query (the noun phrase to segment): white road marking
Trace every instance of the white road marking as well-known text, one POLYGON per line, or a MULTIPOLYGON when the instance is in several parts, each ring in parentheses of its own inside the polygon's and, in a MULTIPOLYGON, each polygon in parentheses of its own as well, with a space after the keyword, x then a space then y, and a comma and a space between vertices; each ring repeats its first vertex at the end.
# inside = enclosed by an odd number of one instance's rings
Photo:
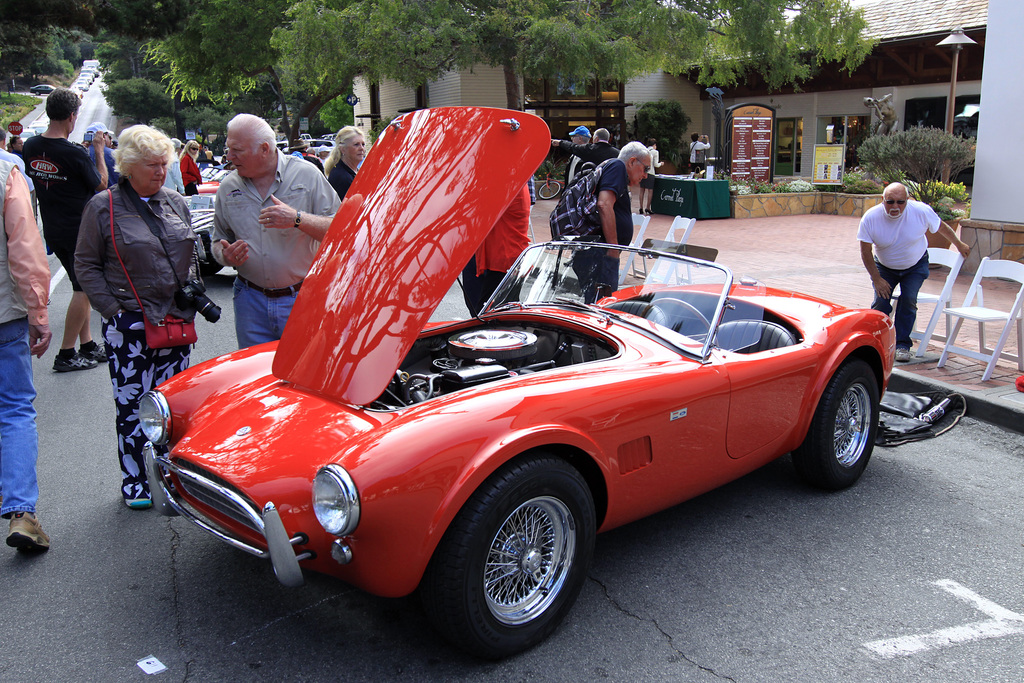
POLYGON ((66 275, 65 269, 61 266, 59 266, 56 272, 51 278, 49 291, 49 295, 52 297, 53 293, 57 287, 66 275))
POLYGON ((941 629, 928 633, 874 641, 865 643, 864 647, 881 657, 888 658, 911 655, 920 652, 978 640, 995 638, 1024 633, 1024 615, 1009 610, 985 598, 956 582, 951 580, 940 580, 933 583, 945 591, 968 603, 993 619, 941 629))

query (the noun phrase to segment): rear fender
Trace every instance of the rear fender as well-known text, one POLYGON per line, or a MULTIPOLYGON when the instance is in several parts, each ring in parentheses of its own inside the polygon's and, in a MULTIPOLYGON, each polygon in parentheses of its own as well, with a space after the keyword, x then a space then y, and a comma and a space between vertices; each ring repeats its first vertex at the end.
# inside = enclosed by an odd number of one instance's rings
POLYGON ((788 445, 787 451, 795 448, 802 442, 807 433, 822 395, 828 383, 842 364, 852 357, 860 358, 869 364, 875 372, 880 394, 885 390, 892 369, 895 334, 890 319, 879 314, 884 320, 880 320, 868 330, 861 325, 856 329, 845 329, 842 337, 834 343, 828 354, 823 356, 819 372, 806 396, 804 404, 801 409, 798 427, 793 433, 795 442, 788 445))

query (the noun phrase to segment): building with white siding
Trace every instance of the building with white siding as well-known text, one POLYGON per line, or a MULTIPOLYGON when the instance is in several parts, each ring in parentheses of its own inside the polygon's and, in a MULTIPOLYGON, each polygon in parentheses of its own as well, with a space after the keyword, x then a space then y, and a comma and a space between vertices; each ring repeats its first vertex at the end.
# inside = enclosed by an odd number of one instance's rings
MULTIPOLYGON (((775 108, 774 163, 777 175, 811 176, 810 151, 816 143, 841 142, 848 145, 847 162, 856 163, 856 146, 871 131, 872 115, 863 98, 889 96, 899 116, 898 129, 915 125, 944 126, 952 61, 950 49, 936 45, 958 25, 977 43, 961 51, 955 113, 965 134, 976 135, 980 109, 981 75, 989 0, 865 0, 861 4, 868 22, 868 36, 880 41, 870 57, 850 75, 828 64, 800 87, 771 92, 754 76, 738 87, 724 89, 724 106, 751 102, 775 108)), ((656 72, 621 83, 596 78, 580 83, 539 81, 522 83, 526 109, 547 120, 555 137, 562 137, 578 125, 610 128, 616 144, 623 145, 639 104, 663 98, 678 101, 691 120, 690 131, 714 134, 712 103, 705 91, 686 76, 656 72)), ((507 104, 502 69, 478 65, 474 68, 454 71, 415 90, 386 81, 375 87, 358 80, 354 90, 360 101, 355 108, 357 125, 368 129, 374 120, 423 107, 466 105, 503 107, 507 104)))

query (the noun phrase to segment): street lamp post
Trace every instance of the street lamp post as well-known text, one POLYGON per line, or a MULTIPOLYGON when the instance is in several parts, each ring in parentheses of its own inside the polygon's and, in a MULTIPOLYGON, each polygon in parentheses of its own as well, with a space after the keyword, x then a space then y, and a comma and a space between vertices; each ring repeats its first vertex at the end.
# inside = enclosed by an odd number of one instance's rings
POLYGON ((964 45, 975 44, 977 42, 966 36, 962 28, 957 26, 950 35, 938 43, 939 46, 949 45, 953 51, 953 58, 950 85, 950 93, 947 105, 946 132, 952 134, 955 108, 955 100, 959 54, 964 45))

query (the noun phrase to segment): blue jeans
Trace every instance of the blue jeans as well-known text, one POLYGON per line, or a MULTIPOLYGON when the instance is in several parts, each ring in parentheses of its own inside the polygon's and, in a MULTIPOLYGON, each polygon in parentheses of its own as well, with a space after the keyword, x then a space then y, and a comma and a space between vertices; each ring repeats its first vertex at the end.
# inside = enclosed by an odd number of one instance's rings
MULTIPOLYGON (((911 334, 915 326, 917 310, 917 299, 920 288, 929 275, 928 256, 926 251, 924 255, 914 266, 901 270, 887 268, 876 259, 875 264, 882 278, 894 288, 896 284, 900 284, 900 295, 898 299, 894 321, 896 336, 896 348, 911 348, 912 344, 911 334)), ((887 314, 892 312, 890 297, 881 298, 876 292, 871 308, 887 314)))
POLYGON ((296 299, 296 295, 272 298, 247 286, 236 278, 233 290, 233 300, 236 334, 239 348, 245 348, 257 344, 279 340, 296 299))
POLYGON ((607 248, 590 248, 580 250, 573 256, 572 267, 582 288, 585 303, 589 304, 616 291, 618 282, 619 259, 607 257, 607 248))
POLYGON ((1 513, 5 516, 17 512, 34 512, 38 496, 36 469, 38 450, 38 438, 33 403, 36 393, 34 388, 28 337, 28 323, 26 317, 0 324, 0 494, 4 495, 1 513))

